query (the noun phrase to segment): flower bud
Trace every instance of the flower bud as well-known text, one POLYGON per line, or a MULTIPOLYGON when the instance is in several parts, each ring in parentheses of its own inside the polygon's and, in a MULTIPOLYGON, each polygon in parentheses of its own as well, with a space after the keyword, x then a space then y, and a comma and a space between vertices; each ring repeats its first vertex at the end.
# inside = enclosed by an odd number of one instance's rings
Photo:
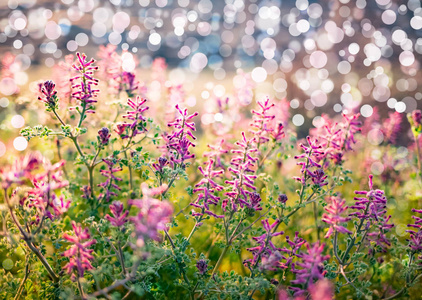
POLYGON ((414 124, 415 127, 417 127, 422 124, 422 114, 421 110, 414 110, 412 113, 412 117, 414 124))
POLYGON ((98 136, 99 140, 102 145, 107 145, 111 136, 109 129, 106 127, 102 127, 98 132, 98 136))
POLYGON ((288 198, 286 194, 279 194, 278 199, 279 202, 283 203, 283 204, 287 202, 288 198))
POLYGON ((208 266, 207 262, 203 259, 199 259, 201 260, 198 260, 196 266, 198 270, 199 274, 203 275, 204 274, 207 272, 208 266))

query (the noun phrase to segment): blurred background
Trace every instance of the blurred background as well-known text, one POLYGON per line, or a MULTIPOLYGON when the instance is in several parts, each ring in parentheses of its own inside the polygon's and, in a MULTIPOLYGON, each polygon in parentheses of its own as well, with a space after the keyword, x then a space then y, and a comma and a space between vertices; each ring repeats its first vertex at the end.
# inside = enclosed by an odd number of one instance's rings
MULTIPOLYGON (((0 56, 2 60, 2 71, 0 75, 0 118, 3 135, 0 139, 0 156, 6 152, 5 132, 22 128, 29 121, 18 113, 19 105, 37 100, 31 87, 38 79, 49 79, 54 65, 71 53, 84 52, 90 57, 98 58, 99 45, 115 44, 117 53, 126 52, 123 70, 128 71, 138 70, 140 81, 150 82, 149 74, 153 60, 162 56, 169 66, 168 77, 171 82, 183 85, 191 106, 204 105, 211 99, 229 97, 239 89, 247 87, 254 91, 254 97, 246 97, 237 104, 247 107, 252 101, 268 96, 277 99, 287 99, 293 123, 297 128, 299 137, 305 135, 309 128, 322 120, 321 113, 336 114, 340 112, 359 112, 366 118, 371 117, 375 107, 384 118, 391 110, 406 114, 419 106, 422 99, 422 79, 420 67, 422 55, 422 14, 421 1, 369 0, 280 1, 229 0, 223 1, 150 0, 0 0, 0 56)), ((408 136, 404 134, 401 138, 404 142, 408 136)))

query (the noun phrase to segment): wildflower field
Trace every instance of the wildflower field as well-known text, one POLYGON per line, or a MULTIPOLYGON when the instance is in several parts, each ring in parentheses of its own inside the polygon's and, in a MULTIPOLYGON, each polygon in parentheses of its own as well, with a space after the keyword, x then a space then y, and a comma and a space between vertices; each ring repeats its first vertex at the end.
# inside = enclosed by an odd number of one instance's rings
POLYGON ((419 103, 422 99, 422 8, 420 0, 244 1, 96 0, 3 0, 0 9, 0 299, 314 299, 422 299, 422 114, 419 103))

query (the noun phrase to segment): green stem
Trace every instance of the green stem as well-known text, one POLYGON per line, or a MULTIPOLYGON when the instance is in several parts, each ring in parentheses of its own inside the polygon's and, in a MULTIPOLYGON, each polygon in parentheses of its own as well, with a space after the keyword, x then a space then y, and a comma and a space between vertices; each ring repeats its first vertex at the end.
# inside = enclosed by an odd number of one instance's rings
POLYGON ((317 240, 321 239, 320 238, 320 228, 318 224, 318 213, 317 206, 316 202, 313 202, 313 209, 315 225, 317 232, 317 240))
POLYGON ((21 283, 19 287, 15 297, 14 296, 14 300, 19 300, 22 293, 23 292, 25 283, 28 277, 30 271, 29 269, 29 265, 30 265, 28 257, 25 259, 27 260, 25 268, 25 273, 21 283))
POLYGON ((222 262, 222 261, 230 246, 228 245, 226 245, 223 250, 213 270, 211 277, 217 272, 219 267, 222 262))

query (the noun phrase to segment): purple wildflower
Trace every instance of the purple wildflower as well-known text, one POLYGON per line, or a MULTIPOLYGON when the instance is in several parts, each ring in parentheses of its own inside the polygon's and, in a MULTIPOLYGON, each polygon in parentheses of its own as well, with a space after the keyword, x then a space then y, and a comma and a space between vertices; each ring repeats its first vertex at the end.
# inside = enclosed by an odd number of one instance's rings
POLYGON ((373 219, 377 220, 385 214, 386 210, 385 211, 387 200, 384 191, 377 189, 373 189, 373 177, 372 173, 369 177, 369 191, 355 191, 355 195, 364 195, 359 197, 354 197, 355 204, 349 208, 357 210, 357 211, 350 214, 350 216, 355 216, 360 219, 373 219))
POLYGON ((28 191, 27 203, 29 207, 35 207, 41 217, 45 216, 51 219, 61 216, 67 210, 70 205, 70 201, 65 201, 63 196, 56 195, 55 190, 63 188, 69 185, 69 182, 62 179, 62 167, 66 162, 63 160, 53 165, 49 160, 45 159, 43 161, 44 172, 35 175, 31 180, 34 187, 28 191), (54 216, 49 209, 50 208, 53 210, 54 216))
POLYGON ((137 96, 135 100, 128 99, 128 105, 133 110, 127 111, 123 118, 127 118, 133 122, 127 126, 132 132, 130 135, 121 135, 122 138, 132 138, 141 133, 147 131, 145 127, 145 123, 146 119, 143 115, 144 112, 150 108, 146 106, 143 106, 147 100, 137 96))
POLYGON ((322 221, 330 225, 330 227, 325 237, 326 238, 330 237, 334 231, 336 231, 345 234, 347 233, 352 234, 352 232, 347 229, 339 224, 348 222, 352 218, 348 217, 344 217, 340 216, 349 208, 344 204, 347 202, 339 197, 335 197, 333 196, 328 199, 329 205, 324 208, 327 213, 324 213, 322 217, 322 221))
POLYGON ((157 172, 162 173, 164 168, 168 163, 168 162, 167 158, 166 158, 162 156, 158 158, 158 163, 154 163, 152 164, 154 168, 157 172))
POLYGON ((93 87, 98 85, 98 79, 94 78, 94 71, 98 70, 98 67, 94 66, 93 65, 96 60, 92 59, 88 62, 85 54, 77 53, 78 65, 74 64, 72 66, 79 74, 69 80, 73 83, 76 81, 79 83, 73 84, 72 89, 77 91, 72 93, 72 97, 80 102, 81 107, 82 111, 80 111, 81 114, 86 113, 95 113, 94 108, 92 105, 97 102, 96 98, 99 90, 93 87))
POLYGON ((197 138, 192 134, 196 130, 195 125, 191 120, 199 114, 196 112, 193 114, 189 115, 187 109, 180 109, 178 104, 175 107, 180 115, 174 122, 168 123, 168 127, 172 127, 175 129, 170 133, 163 137, 166 141, 166 148, 169 154, 171 164, 177 164, 184 167, 184 161, 194 157, 194 154, 191 154, 188 147, 195 146, 190 139, 194 140, 197 138))
POLYGON ((223 187, 215 182, 213 178, 217 177, 223 173, 223 170, 219 170, 217 171, 213 170, 214 161, 211 158, 207 163, 205 170, 200 165, 198 168, 204 177, 195 185, 193 192, 200 192, 196 201, 191 203, 190 205, 201 209, 201 212, 194 212, 193 215, 196 216, 203 216, 203 214, 207 214, 212 216, 216 218, 224 218, 224 215, 218 215, 210 211, 209 205, 217 205, 221 197, 216 196, 214 192, 223 190, 223 187))
POLYGON ((359 132, 361 132, 361 123, 358 119, 360 115, 361 114, 357 114, 350 116, 345 115, 347 114, 343 114, 344 122, 340 123, 340 127, 342 130, 342 134, 340 140, 340 146, 342 151, 348 151, 352 150, 352 145, 356 143, 355 134, 359 132))
POLYGON ((310 295, 310 299, 317 300, 330 300, 334 299, 334 287, 332 283, 329 279, 325 278, 320 280, 319 280, 314 284, 310 285, 308 289, 310 295))
POLYGON ((318 280, 322 280, 326 272, 324 269, 323 262, 329 259, 331 257, 328 255, 323 255, 324 248, 324 244, 319 245, 319 241, 310 246, 307 242, 306 244, 307 252, 302 252, 300 255, 301 261, 296 263, 295 264, 292 271, 296 274, 296 279, 291 281, 292 284, 301 285, 301 288, 297 287, 290 287, 290 289, 294 291, 294 295, 297 296, 303 295, 308 287, 318 280))
POLYGON ((222 157, 225 154, 229 151, 223 148, 224 141, 225 143, 224 139, 221 139, 219 143, 215 145, 207 145, 211 150, 208 152, 206 152, 202 155, 205 157, 213 158, 217 167, 225 168, 224 167, 222 157))
POLYGON ((278 268, 284 269, 288 266, 280 261, 287 258, 281 254, 282 249, 276 247, 271 240, 273 237, 278 236, 284 234, 283 230, 279 232, 274 232, 278 226, 281 221, 277 219, 274 223, 270 225, 268 219, 266 219, 261 221, 266 232, 260 236, 252 238, 257 242, 258 246, 246 249, 253 254, 253 258, 245 260, 244 263, 251 271, 255 269, 261 261, 260 270, 275 270, 278 268))
POLYGON ((224 211, 229 201, 230 201, 232 210, 237 212, 237 207, 239 203, 242 208, 246 206, 251 209, 256 209, 256 205, 253 205, 248 199, 248 194, 250 197, 251 192, 247 190, 248 188, 255 192, 254 181, 257 177, 254 170, 252 168, 257 160, 258 159, 252 156, 252 155, 259 150, 254 146, 254 138, 247 139, 244 132, 242 132, 242 140, 238 141, 235 143, 240 149, 233 149, 231 152, 237 155, 231 159, 231 167, 228 168, 232 175, 232 180, 226 180, 225 183, 231 185, 231 191, 225 193, 228 198, 223 201, 222 207, 224 211))
POLYGON ((113 196, 117 196, 117 193, 112 191, 112 187, 115 190, 120 191, 121 189, 117 184, 113 183, 113 181, 117 182, 122 181, 122 178, 117 177, 113 174, 122 170, 122 168, 118 167, 114 167, 116 163, 116 161, 112 159, 103 159, 103 163, 104 161, 107 169, 104 169, 100 170, 101 175, 105 176, 107 178, 105 182, 98 184, 98 186, 103 188, 103 193, 99 195, 99 198, 104 198, 107 202, 110 201, 111 197, 113 196))
POLYGON ((44 102, 48 108, 52 108, 54 109, 58 100, 57 95, 57 91, 55 88, 55 84, 53 81, 49 80, 41 84, 41 92, 44 96, 39 96, 38 99, 39 100, 44 102))
POLYGON ((297 162, 297 165, 301 165, 301 169, 302 177, 294 177, 294 179, 302 183, 304 186, 309 178, 316 178, 316 185, 321 179, 324 180, 321 173, 318 170, 318 173, 314 173, 310 168, 315 167, 319 169, 323 167, 316 161, 319 161, 319 155, 323 155, 324 152, 320 149, 323 147, 319 144, 317 139, 313 140, 308 136, 307 138, 308 146, 303 145, 305 144, 300 144, 300 146, 304 151, 304 153, 294 157, 297 159, 304 159, 306 160, 297 162))
MULTIPOLYGON (((415 220, 415 224, 408 224, 407 226, 414 229, 406 231, 410 233, 410 237, 408 240, 408 246, 411 252, 417 254, 417 253, 421 254, 418 258, 422 260, 422 217, 414 216, 411 217, 415 220)), ((422 209, 412 209, 412 212, 422 214, 422 209)))
POLYGON ((136 77, 134 73, 130 72, 123 72, 121 78, 121 83, 122 89, 126 92, 128 97, 134 97, 136 92, 138 89, 139 82, 136 79, 136 77))
POLYGON ((87 185, 84 186, 79 189, 83 192, 82 193, 81 197, 85 199, 89 199, 91 196, 91 187, 87 185))
POLYGON ((278 197, 278 201, 283 204, 285 204, 288 200, 288 198, 286 194, 279 194, 278 197))
POLYGON ((208 269, 208 265, 206 261, 207 260, 201 259, 199 259, 196 264, 196 266, 200 275, 204 275, 207 271, 208 269))
POLYGON ((327 174, 326 176, 322 168, 318 168, 313 172, 311 174, 311 178, 313 183, 318 186, 321 187, 327 185, 328 183, 329 182, 325 181, 327 178, 327 174))
POLYGON ((325 125, 318 131, 314 131, 314 135, 321 137, 321 145, 324 150, 322 154, 318 155, 318 159, 320 160, 324 159, 327 165, 324 162, 324 169, 328 164, 327 158, 337 165, 342 163, 344 154, 349 151, 354 149, 352 147, 356 142, 355 135, 361 131, 361 122, 357 120, 361 114, 357 114, 349 116, 343 113, 343 122, 339 123, 332 123, 330 119, 326 116, 324 116, 325 125))
POLYGON ((392 216, 386 216, 386 207, 387 199, 383 190, 373 189, 373 177, 372 173, 369 177, 369 191, 355 191, 355 194, 360 196, 353 199, 356 200, 354 205, 349 208, 357 210, 348 216, 359 218, 363 223, 365 229, 369 230, 374 227, 375 231, 368 232, 367 236, 369 241, 372 241, 381 248, 381 251, 385 251, 385 245, 389 246, 390 244, 385 235, 395 224, 387 224, 391 217, 392 216))
POLYGON ((161 201, 152 197, 162 193, 167 189, 166 185, 154 189, 150 189, 146 183, 142 183, 141 188, 143 196, 142 199, 129 200, 129 205, 135 205, 139 210, 136 216, 128 218, 135 224, 135 232, 137 239, 137 246, 142 247, 147 239, 160 240, 160 237, 158 233, 159 230, 165 230, 168 223, 173 212, 173 209, 170 203, 166 201, 161 201))
POLYGON ((385 137, 385 140, 390 143, 394 144, 396 141, 399 133, 401 129, 402 115, 401 113, 397 112, 391 113, 390 111, 389 116, 386 120, 385 119, 382 125, 382 131, 385 137))
POLYGON ((113 226, 118 227, 122 227, 127 221, 127 217, 129 213, 127 209, 124 213, 124 207, 122 202, 118 201, 113 201, 113 202, 109 207, 111 212, 114 217, 112 217, 108 214, 103 218, 107 219, 113 226))
POLYGON ((7 189, 13 184, 23 184, 26 178, 32 178, 31 172, 39 168, 42 164, 44 159, 40 152, 30 152, 26 154, 26 155, 15 160, 15 162, 10 166, 2 168, 0 172, 1 185, 3 189, 7 189))
POLYGON ((422 114, 421 110, 414 110, 411 115, 413 122, 415 127, 419 127, 422 123, 422 114))
POLYGON ((255 137, 255 142, 259 145, 265 143, 269 141, 268 135, 272 130, 272 122, 275 118, 276 115, 270 114, 270 109, 274 107, 274 103, 270 103, 269 97, 264 101, 258 101, 259 110, 252 110, 253 117, 252 118, 252 122, 250 126, 256 129, 251 129, 250 131, 255 137))
POLYGON ((103 145, 107 145, 111 136, 110 130, 106 127, 102 127, 98 132, 98 139, 100 144, 103 145))
POLYGON ((91 249, 87 249, 92 245, 96 244, 96 240, 89 240, 90 236, 88 228, 82 229, 81 225, 76 223, 72 220, 72 225, 74 232, 74 236, 67 234, 68 233, 63 234, 63 238, 74 244, 61 255, 69 258, 69 262, 62 268, 70 275, 74 269, 78 275, 72 274, 72 280, 79 278, 84 276, 84 271, 94 269, 90 262, 95 258, 90 254, 95 250, 91 249))

